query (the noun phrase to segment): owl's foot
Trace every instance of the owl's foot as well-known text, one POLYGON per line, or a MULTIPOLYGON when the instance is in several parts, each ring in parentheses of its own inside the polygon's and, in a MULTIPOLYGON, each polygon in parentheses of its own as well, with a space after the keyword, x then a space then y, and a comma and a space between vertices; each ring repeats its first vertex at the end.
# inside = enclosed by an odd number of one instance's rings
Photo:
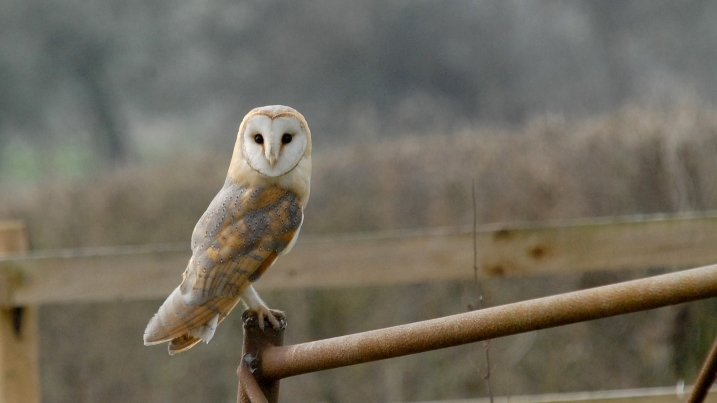
POLYGON ((259 327, 263 332, 265 325, 265 319, 269 321, 270 325, 275 329, 284 329, 286 326, 286 317, 284 312, 278 310, 270 309, 265 306, 260 306, 256 311, 259 327))
POLYGON ((240 296, 248 308, 256 313, 259 327, 263 332, 265 324, 265 319, 268 320, 272 327, 276 329, 284 329, 286 325, 286 316, 282 311, 270 309, 260 298, 252 286, 250 286, 243 290, 240 296))

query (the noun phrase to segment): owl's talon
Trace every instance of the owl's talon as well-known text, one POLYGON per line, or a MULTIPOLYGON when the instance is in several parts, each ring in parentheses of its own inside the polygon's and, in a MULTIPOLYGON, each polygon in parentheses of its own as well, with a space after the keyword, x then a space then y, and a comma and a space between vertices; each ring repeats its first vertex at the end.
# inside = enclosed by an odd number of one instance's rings
POLYGON ((275 329, 279 329, 280 330, 285 329, 287 323, 285 314, 283 311, 270 309, 271 312, 273 317, 277 322, 275 325, 272 321, 272 323, 273 324, 275 329))
POLYGON ((257 310, 257 318, 260 329, 264 332, 265 324, 265 319, 269 321, 270 325, 275 329, 284 329, 286 324, 285 314, 281 311, 262 307, 257 310))

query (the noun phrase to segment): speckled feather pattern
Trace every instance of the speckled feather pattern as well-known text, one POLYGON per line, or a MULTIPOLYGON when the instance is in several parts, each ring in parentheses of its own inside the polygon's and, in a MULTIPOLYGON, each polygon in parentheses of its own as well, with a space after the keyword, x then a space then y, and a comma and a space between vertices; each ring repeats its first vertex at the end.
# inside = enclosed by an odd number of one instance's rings
POLYGON ((297 234, 303 219, 303 209, 296 195, 277 186, 248 188, 227 181, 197 224, 192 235, 192 256, 184 273, 181 285, 165 302, 150 322, 145 333, 145 342, 150 345, 171 340, 170 352, 184 351, 201 340, 193 336, 192 331, 200 328, 218 314, 220 323, 239 301, 240 293, 253 282, 257 280, 286 248, 297 234))

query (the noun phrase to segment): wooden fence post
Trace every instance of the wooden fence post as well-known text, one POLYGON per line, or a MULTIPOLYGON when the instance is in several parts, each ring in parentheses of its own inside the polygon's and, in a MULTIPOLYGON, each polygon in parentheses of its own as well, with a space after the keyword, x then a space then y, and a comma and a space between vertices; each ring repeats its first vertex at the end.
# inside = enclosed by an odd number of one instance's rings
MULTIPOLYGON (((11 302, 13 289, 21 280, 11 268, 6 268, 0 272, 0 403, 40 403, 38 336, 38 311, 36 306, 14 306, 11 302)), ((9 254, 26 253, 30 247, 24 223, 19 222, 0 223, 0 255, 9 254)))

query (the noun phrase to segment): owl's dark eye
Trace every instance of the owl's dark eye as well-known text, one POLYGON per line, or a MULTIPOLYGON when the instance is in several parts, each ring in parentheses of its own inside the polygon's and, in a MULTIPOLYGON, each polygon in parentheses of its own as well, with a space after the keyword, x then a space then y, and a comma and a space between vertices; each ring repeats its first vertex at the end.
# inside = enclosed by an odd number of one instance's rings
POLYGON ((286 133, 282 135, 282 142, 283 144, 287 144, 291 142, 293 138, 294 137, 290 134, 286 133))
POLYGON ((262 135, 260 134, 256 134, 254 137, 255 142, 258 144, 263 144, 264 140, 262 135))

